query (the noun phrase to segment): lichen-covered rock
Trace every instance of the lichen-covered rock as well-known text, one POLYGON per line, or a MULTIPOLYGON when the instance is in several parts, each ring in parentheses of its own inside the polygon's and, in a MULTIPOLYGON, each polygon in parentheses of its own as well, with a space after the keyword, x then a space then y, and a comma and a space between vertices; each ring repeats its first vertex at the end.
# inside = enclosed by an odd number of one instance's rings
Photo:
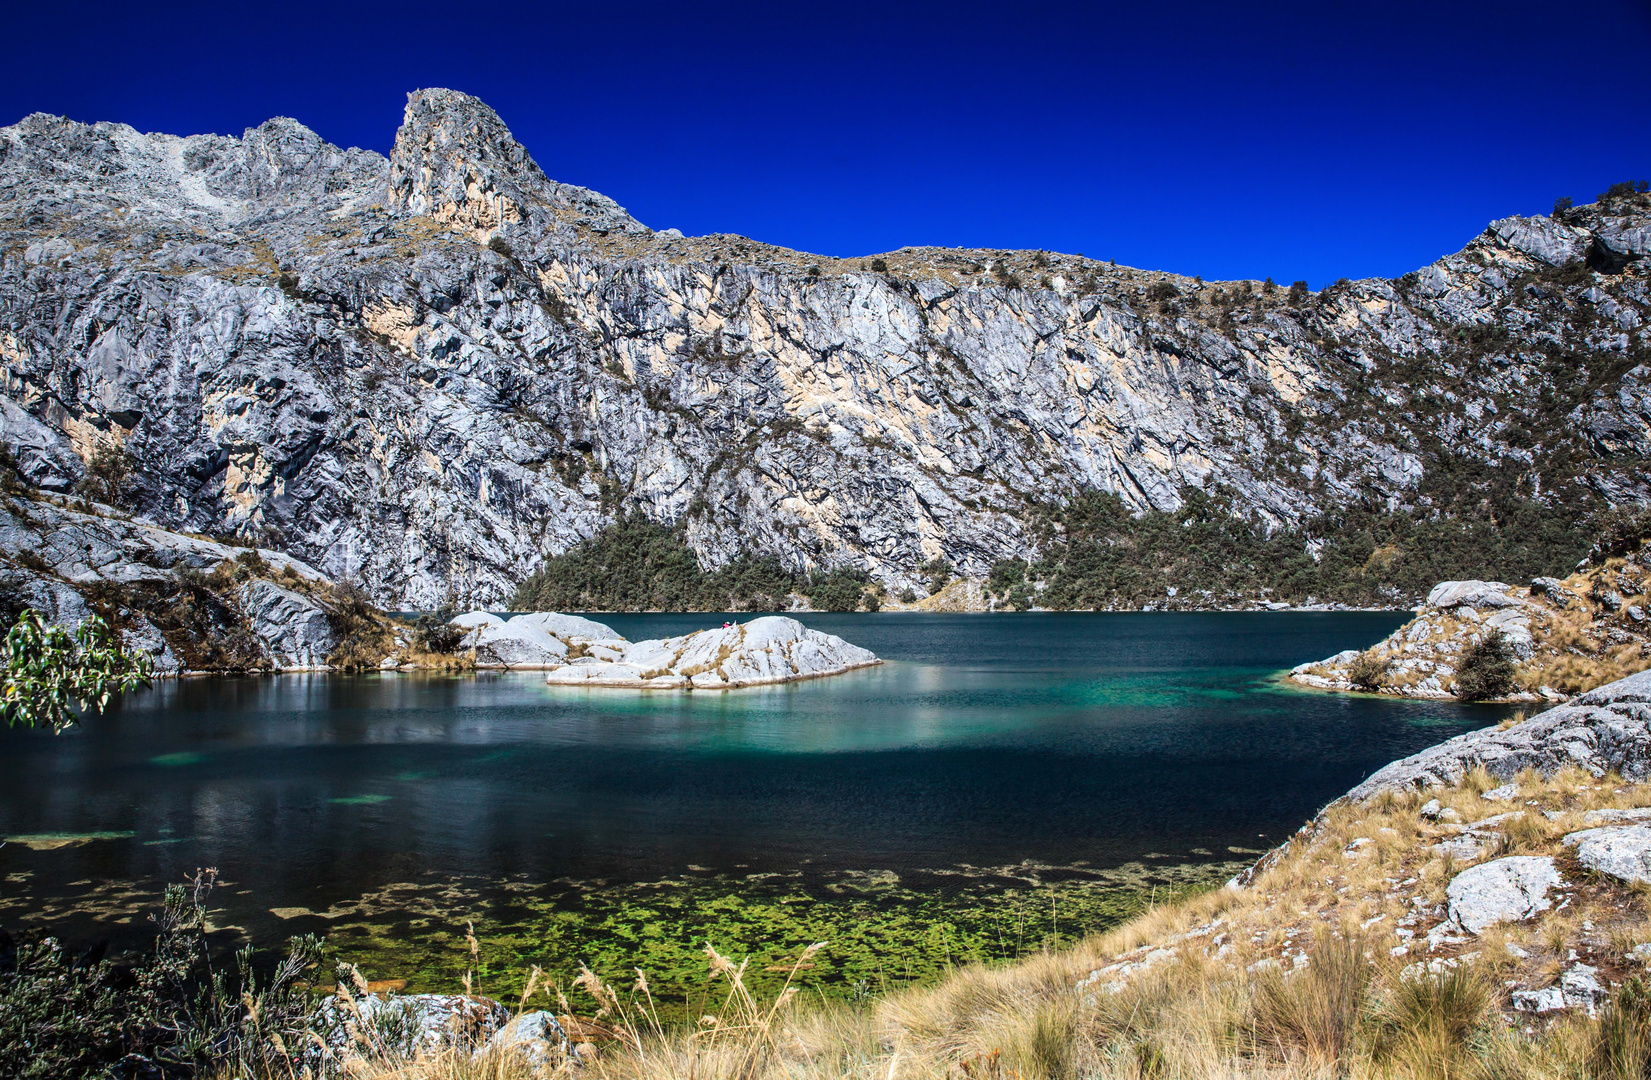
POLYGON ((1577 860, 1589 869, 1631 883, 1651 883, 1651 827, 1639 825, 1619 825, 1594 828, 1565 835, 1564 845, 1577 847, 1577 860))
POLYGON ((630 643, 621 640, 591 643, 587 654, 551 671, 546 680, 553 685, 592 686, 659 689, 731 689, 827 676, 881 663, 877 656, 836 636, 815 631, 787 616, 765 616, 750 621, 673 638, 630 643))
POLYGON ((1475 866, 1457 875, 1446 888, 1449 920, 1467 933, 1476 935, 1497 922, 1524 920, 1550 908, 1552 903, 1546 894, 1562 881, 1552 859, 1543 856, 1509 856, 1475 866))

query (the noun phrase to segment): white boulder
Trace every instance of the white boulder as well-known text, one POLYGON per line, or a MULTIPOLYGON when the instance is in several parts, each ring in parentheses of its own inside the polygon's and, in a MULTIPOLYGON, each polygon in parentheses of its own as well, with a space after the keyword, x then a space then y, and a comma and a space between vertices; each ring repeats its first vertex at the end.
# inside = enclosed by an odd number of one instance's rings
POLYGON ((1489 926, 1499 922, 1524 920, 1552 907, 1546 893, 1562 881, 1551 857, 1539 856, 1511 856, 1494 860, 1469 869, 1456 876, 1447 887, 1449 919, 1468 933, 1477 935, 1489 926))
POLYGON ((1589 869, 1631 883, 1651 883, 1651 827, 1640 825, 1619 825, 1589 829, 1565 835, 1563 844, 1577 847, 1578 860, 1589 869))
POLYGON ((608 626, 588 619, 551 612, 518 615, 506 620, 485 611, 472 611, 452 619, 452 624, 467 630, 461 646, 475 649, 478 668, 501 668, 542 669, 557 667, 565 663, 572 648, 594 642, 623 642, 622 638, 608 626))
POLYGON ((1478 609, 1515 607, 1521 604, 1520 600, 1509 594, 1512 587, 1501 582, 1472 580, 1439 582, 1430 592, 1425 605, 1435 608, 1469 607, 1478 609))

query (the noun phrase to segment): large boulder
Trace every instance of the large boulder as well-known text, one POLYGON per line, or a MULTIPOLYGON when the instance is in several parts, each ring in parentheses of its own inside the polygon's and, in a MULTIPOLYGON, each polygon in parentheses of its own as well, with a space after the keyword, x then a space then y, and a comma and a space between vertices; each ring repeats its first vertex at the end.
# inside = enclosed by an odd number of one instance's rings
POLYGON ((1576 847, 1578 860, 1589 869, 1631 883, 1651 883, 1651 827, 1640 825, 1618 825, 1588 829, 1566 835, 1563 840, 1564 845, 1576 847))
POLYGON ((541 669, 558 667, 566 662, 570 649, 593 642, 623 642, 623 638, 604 624, 579 617, 550 612, 517 615, 507 620, 484 611, 473 611, 457 617, 452 622, 466 631, 462 645, 476 650, 476 663, 479 668, 541 669))
POLYGON ((782 616, 765 616, 750 621, 672 638, 629 643, 621 640, 593 643, 586 653, 551 671, 546 680, 551 684, 666 689, 730 689, 826 676, 881 663, 877 656, 836 636, 809 629, 797 620, 782 616))
POLYGON ((1478 609, 1515 607, 1522 602, 1510 594, 1511 586, 1503 583, 1472 580, 1439 582, 1430 592, 1426 600, 1428 606, 1438 608, 1472 607, 1478 609))
POLYGON ((565 1059, 571 1050, 570 1039, 553 1013, 541 1009, 519 1015, 510 1021, 493 1036, 488 1046, 504 1055, 512 1056, 531 1070, 543 1070, 559 1059, 565 1059))
POLYGON ((1498 781, 1510 781, 1526 767, 1548 775, 1567 765, 1576 765, 1599 777, 1612 770, 1633 781, 1651 777, 1651 672, 1641 672, 1582 694, 1571 701, 1507 729, 1487 728, 1461 735, 1381 768, 1349 794, 1355 800, 1369 799, 1383 791, 1457 784, 1473 767, 1482 766, 1498 781))
POLYGON ((1539 856, 1511 856, 1494 860, 1469 869, 1456 876, 1447 887, 1449 919, 1462 929, 1476 935, 1494 923, 1527 919, 1553 906, 1546 893, 1562 881, 1551 858, 1539 856))
POLYGON ((340 1058, 368 1051, 409 1058, 446 1048, 473 1050, 484 1045, 511 1022, 511 1011, 497 1000, 477 995, 446 994, 378 995, 366 994, 349 999, 330 997, 317 1011, 313 1025, 333 1056, 340 1058))

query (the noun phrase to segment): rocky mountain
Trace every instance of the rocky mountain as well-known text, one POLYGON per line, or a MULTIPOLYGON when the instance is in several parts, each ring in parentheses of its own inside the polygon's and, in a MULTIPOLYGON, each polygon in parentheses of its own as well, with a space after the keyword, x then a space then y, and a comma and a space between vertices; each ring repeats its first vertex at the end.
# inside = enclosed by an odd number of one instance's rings
POLYGON ((160 135, 36 114, 0 131, 0 432, 26 485, 60 493, 118 460, 126 509, 164 529, 240 537, 282 550, 392 607, 427 607, 452 591, 477 604, 501 602, 533 568, 631 510, 675 524, 709 570, 747 554, 774 555, 794 571, 857 566, 894 592, 924 586, 920 566, 939 557, 976 580, 1002 559, 1036 557, 1051 540, 1034 523, 1080 491, 1115 492, 1130 509, 1174 509, 1197 487, 1268 527, 1295 526, 1343 506, 1447 512, 1504 495, 1572 509, 1642 497, 1651 438, 1650 197, 1628 190, 1554 217, 1499 220, 1459 252, 1398 280, 1341 281, 1317 294, 1255 281, 1210 283, 1054 253, 912 248, 852 261, 808 255, 729 235, 693 237, 648 228, 607 197, 549 179, 485 104, 450 90, 412 93, 390 157, 332 146, 294 120, 274 119, 239 137, 160 135))

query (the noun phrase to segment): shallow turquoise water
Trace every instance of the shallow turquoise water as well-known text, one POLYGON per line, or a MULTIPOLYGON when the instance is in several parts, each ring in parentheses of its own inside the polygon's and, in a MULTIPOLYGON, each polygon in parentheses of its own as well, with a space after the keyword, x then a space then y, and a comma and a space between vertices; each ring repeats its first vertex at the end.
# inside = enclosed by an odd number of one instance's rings
MULTIPOLYGON (((231 883, 223 918, 257 935, 298 927, 269 909, 322 911, 399 882, 466 882, 472 903, 487 899, 496 883, 652 882, 690 875, 785 874, 820 882, 881 873, 942 890, 955 877, 1033 867, 1044 877, 1121 867, 1232 862, 1278 841, 1323 804, 1387 761, 1504 715, 1502 710, 1287 690, 1274 679, 1281 668, 1380 639, 1406 613, 1034 614, 806 616, 803 620, 879 652, 888 664, 832 679, 728 693, 654 693, 548 688, 532 673, 468 676, 293 676, 165 682, 63 736, 0 733, 0 836, 18 837, 0 849, 0 923, 125 917, 196 866, 216 866, 231 883), (76 844, 41 840, 97 833, 103 837, 76 844)), ((721 615, 621 615, 605 620, 633 640, 720 624, 721 615)))

